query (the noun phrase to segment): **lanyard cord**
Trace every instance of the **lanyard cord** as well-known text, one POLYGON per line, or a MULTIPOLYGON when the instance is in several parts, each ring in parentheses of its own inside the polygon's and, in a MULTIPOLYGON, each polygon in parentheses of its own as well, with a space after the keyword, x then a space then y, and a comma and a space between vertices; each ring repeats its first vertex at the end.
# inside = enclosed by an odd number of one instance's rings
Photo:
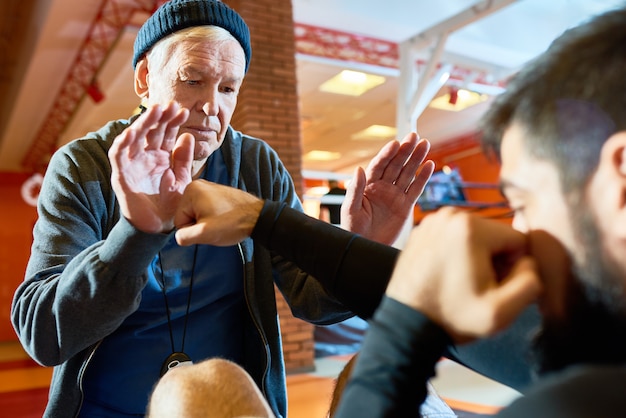
MULTIPOLYGON (((159 251, 158 255, 159 265, 161 272, 161 280, 160 285, 164 299, 171 345, 172 353, 176 352, 174 345, 174 341, 168 299, 166 293, 166 286, 161 252, 159 251)), ((193 285, 198 245, 195 245, 189 287, 187 304, 184 322, 182 339, 181 352, 184 352, 184 347, 187 327, 190 305, 192 294, 193 285)))

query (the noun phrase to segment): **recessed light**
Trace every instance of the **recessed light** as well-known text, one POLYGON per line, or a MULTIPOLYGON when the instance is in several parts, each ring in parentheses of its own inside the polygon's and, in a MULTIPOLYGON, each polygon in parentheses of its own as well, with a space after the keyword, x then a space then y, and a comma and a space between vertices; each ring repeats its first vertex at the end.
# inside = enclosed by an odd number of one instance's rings
POLYGON ((320 85, 319 90, 325 92, 354 96, 358 96, 375 87, 382 84, 386 81, 385 77, 351 70, 343 70, 337 75, 320 85))
POLYGON ((339 159, 341 156, 341 154, 337 152, 333 152, 320 150, 312 150, 304 155, 304 160, 311 161, 331 161, 339 159))
POLYGON ((396 137, 397 130, 395 127, 392 127, 383 125, 372 125, 367 128, 352 135, 351 138, 354 140, 388 140, 396 137))

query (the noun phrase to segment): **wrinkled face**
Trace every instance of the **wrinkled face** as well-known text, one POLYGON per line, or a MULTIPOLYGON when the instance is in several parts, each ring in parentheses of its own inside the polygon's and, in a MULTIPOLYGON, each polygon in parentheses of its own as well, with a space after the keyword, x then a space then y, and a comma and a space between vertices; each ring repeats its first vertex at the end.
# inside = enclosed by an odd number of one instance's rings
POLYGON ((179 134, 190 133, 195 137, 195 161, 203 161, 221 146, 237 103, 237 98, 245 73, 245 57, 243 49, 238 42, 233 40, 197 42, 199 41, 184 40, 175 44, 167 60, 162 68, 153 68, 149 60, 147 64, 140 62, 136 74, 136 84, 143 80, 147 88, 142 96, 146 100, 148 105, 160 104, 164 105, 172 101, 189 110, 189 117, 179 130, 179 134))

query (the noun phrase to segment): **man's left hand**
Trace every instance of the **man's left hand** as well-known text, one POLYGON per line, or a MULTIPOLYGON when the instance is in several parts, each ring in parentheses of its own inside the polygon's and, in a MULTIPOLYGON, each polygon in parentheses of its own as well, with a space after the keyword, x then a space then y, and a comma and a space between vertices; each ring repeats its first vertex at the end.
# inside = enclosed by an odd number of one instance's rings
POLYGON ((385 145, 370 163, 365 171, 360 166, 356 171, 352 181, 349 185, 341 211, 341 224, 343 228, 372 240, 391 245, 398 237, 409 216, 412 216, 416 201, 423 191, 434 170, 434 164, 431 160, 423 162, 431 146, 427 140, 418 140, 417 134, 413 132, 407 135, 401 143, 394 140, 385 145))

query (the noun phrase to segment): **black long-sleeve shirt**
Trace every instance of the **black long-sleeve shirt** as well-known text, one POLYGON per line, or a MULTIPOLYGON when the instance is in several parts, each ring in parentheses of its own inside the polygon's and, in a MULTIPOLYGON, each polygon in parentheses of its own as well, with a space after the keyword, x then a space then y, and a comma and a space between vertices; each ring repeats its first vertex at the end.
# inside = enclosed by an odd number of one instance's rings
MULTIPOLYGON (((444 331, 422 314, 390 298, 384 297, 372 320, 350 380, 344 391, 336 418, 348 418, 417 417, 419 406, 426 396, 426 383, 435 373, 436 364, 450 340, 444 331)), ((526 393, 495 416, 502 418, 602 418, 626 416, 626 364, 612 366, 600 365, 576 365, 549 376, 543 376, 526 393)), ((506 363, 506 357, 499 360, 506 363)))
MULTIPOLYGON (((266 201, 252 235, 255 242, 295 263, 302 269, 318 279, 327 292, 331 293, 353 312, 364 319, 370 319, 380 303, 399 254, 398 249, 372 241, 293 210, 277 202, 266 201)), ((521 315, 510 328, 494 337, 457 347, 449 344, 444 355, 482 374, 522 392, 530 383, 533 378, 528 363, 529 334, 539 322, 539 315, 536 308, 531 307, 521 315)))
POLYGON ((426 394, 426 382, 434 375, 436 362, 443 354, 493 379, 525 392, 525 396, 518 399, 497 415, 503 418, 549 417, 554 418, 594 418, 626 416, 626 365, 608 366, 586 365, 572 366, 561 372, 542 378, 529 388, 532 378, 528 359, 529 335, 540 321, 536 307, 528 308, 509 329, 494 337, 458 347, 453 346, 445 332, 421 313, 383 295, 399 253, 397 249, 376 243, 307 216, 274 202, 266 202, 252 236, 256 242, 292 261, 319 280, 326 290, 334 295, 356 314, 372 320, 350 382, 345 391, 337 414, 338 418, 397 417, 415 417, 426 394))

